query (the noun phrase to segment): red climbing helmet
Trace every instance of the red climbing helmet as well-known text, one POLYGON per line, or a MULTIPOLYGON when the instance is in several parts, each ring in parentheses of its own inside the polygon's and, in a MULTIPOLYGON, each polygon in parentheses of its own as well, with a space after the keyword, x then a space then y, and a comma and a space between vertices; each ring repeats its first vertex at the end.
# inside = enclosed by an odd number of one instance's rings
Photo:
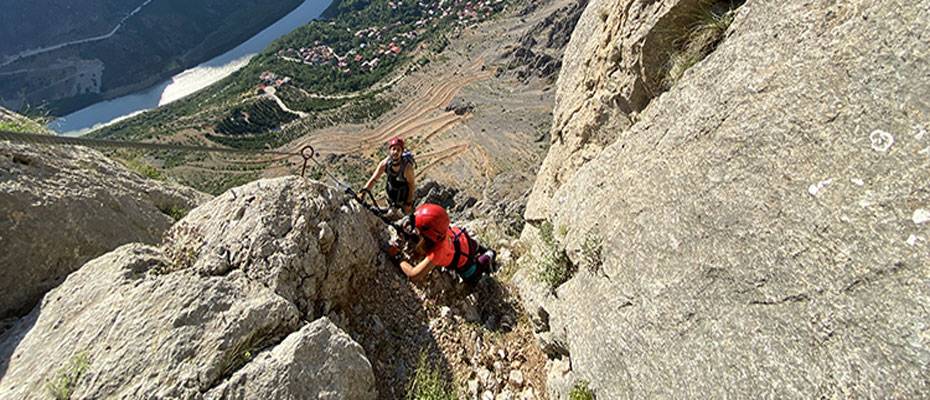
POLYGON ((404 141, 401 137, 397 136, 393 138, 388 142, 388 148, 398 145, 403 149, 405 148, 405 145, 404 141))
POLYGON ((445 238, 450 224, 450 220, 448 214, 441 206, 434 204, 427 203, 417 207, 414 216, 415 225, 420 234, 434 243, 438 243, 445 238))

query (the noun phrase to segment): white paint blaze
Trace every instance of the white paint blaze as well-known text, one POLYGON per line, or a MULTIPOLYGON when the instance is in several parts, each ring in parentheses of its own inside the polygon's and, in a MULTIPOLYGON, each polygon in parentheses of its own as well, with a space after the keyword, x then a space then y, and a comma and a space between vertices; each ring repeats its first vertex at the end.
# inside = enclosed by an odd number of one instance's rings
POLYGON ((885 131, 879 130, 874 130, 870 135, 871 146, 873 150, 880 152, 887 152, 891 148, 894 143, 894 137, 889 133, 885 131))
POLYGON ((930 221, 930 210, 922 209, 918 209, 914 211, 912 217, 912 221, 918 225, 923 224, 930 221))
POLYGON ((821 191, 831 184, 834 179, 830 178, 819 182, 815 184, 809 185, 808 192, 811 196, 818 197, 821 191))

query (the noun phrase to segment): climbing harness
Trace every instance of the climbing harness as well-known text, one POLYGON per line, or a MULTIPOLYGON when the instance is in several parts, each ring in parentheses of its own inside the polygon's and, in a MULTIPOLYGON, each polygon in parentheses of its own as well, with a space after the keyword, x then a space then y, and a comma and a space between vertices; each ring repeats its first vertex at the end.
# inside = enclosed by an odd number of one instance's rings
POLYGON ((415 168, 416 164, 412 151, 405 150, 397 162, 388 156, 385 167, 386 179, 386 191, 388 195, 388 202, 394 207, 406 204, 409 194, 409 189, 407 180, 404 174, 407 168, 411 166, 415 168), (395 165, 398 165, 398 171, 394 170, 395 165))
MULTIPOLYGON (((465 256, 465 267, 471 267, 475 265, 475 261, 478 251, 478 246, 477 241, 472 238, 467 232, 465 228, 459 228, 457 233, 450 225, 449 232, 452 236, 454 255, 451 262, 447 267, 457 272, 460 270, 459 265, 462 257, 465 256), (461 249, 460 239, 463 235, 468 245, 468 250, 467 252, 461 249)), ((470 272, 466 275, 470 275, 473 270, 469 270, 470 272)), ((459 273, 464 273, 469 271, 463 271, 459 273)))

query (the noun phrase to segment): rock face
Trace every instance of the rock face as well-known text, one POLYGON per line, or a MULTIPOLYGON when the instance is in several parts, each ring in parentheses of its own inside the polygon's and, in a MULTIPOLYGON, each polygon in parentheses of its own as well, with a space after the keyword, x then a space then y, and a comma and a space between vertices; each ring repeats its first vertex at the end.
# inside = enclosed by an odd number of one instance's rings
POLYGON ((43 294, 60 283, 66 276, 89 260, 129 242, 156 243, 175 220, 168 214, 190 210, 210 197, 192 189, 144 178, 95 151, 83 148, 24 145, 0 141, 0 292, 4 293, 0 302, 0 318, 23 315, 36 304, 43 294))
MULTIPOLYGON (((566 252, 575 275, 552 291, 542 287, 526 268, 517 275, 525 302, 553 362, 549 372, 550 395, 563 397, 573 384, 586 379, 599 398, 703 398, 920 397, 930 389, 930 334, 924 309, 930 301, 930 223, 920 216, 930 208, 930 105, 930 50, 928 46, 930 10, 925 3, 887 0, 779 3, 749 0, 739 9, 721 44, 664 93, 659 83, 668 36, 702 2, 679 0, 651 1, 591 0, 573 35, 559 80, 551 149, 531 195, 525 217, 540 226, 551 224, 557 250, 566 252)), ((523 233, 538 255, 547 244, 536 227, 528 226, 523 233)), ((527 264, 540 270, 553 262, 528 259, 527 264)))
POLYGON ((329 399, 354 399, 373 398, 374 379, 369 362, 364 356, 362 347, 325 317, 313 322, 289 336, 271 351, 262 354, 235 374, 221 386, 207 393, 206 399, 301 399, 306 398, 329 399))
POLYGON ((471 207, 475 205, 478 199, 471 197, 455 188, 446 186, 431 180, 427 180, 418 186, 416 192, 417 204, 430 203, 441 205, 451 214, 457 216, 464 212, 471 207))
POLYGON ((351 279, 371 270, 375 258, 379 253, 377 227, 381 226, 379 220, 353 202, 348 202, 342 194, 323 184, 291 177, 286 179, 260 180, 242 187, 231 189, 208 204, 192 211, 166 234, 166 253, 174 262, 174 268, 194 270, 203 275, 223 275, 237 269, 295 304, 306 318, 327 313, 337 301, 342 301, 351 279))
POLYGON ((257 181, 229 191, 193 211, 170 230, 161 248, 131 243, 90 262, 45 296, 44 301, 0 338, 0 398, 46 398, 51 389, 64 385, 72 399, 111 398, 264 398, 272 386, 277 398, 374 398, 373 374, 359 346, 321 315, 348 300, 346 281, 371 278, 378 252, 377 220, 329 187, 294 177, 257 181), (79 369, 68 382, 59 378, 79 369), (301 329, 302 321, 312 321, 301 329))
MULTIPOLYGON (((562 65, 561 56, 581 15, 587 4, 587 0, 574 0, 560 8, 532 27, 521 37, 517 46, 507 51, 503 56, 507 61, 506 70, 513 74, 522 81, 526 82, 534 77, 550 80, 554 79, 562 65)), ((534 11, 541 2, 527 3, 523 15, 528 14, 534 11)))

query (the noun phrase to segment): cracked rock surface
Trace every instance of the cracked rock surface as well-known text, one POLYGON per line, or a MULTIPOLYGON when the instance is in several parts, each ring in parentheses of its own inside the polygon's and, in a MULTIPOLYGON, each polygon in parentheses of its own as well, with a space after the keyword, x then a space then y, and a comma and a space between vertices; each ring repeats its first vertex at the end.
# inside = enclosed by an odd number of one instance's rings
POLYGON ((374 266, 378 243, 374 218, 327 186, 295 177, 257 181, 235 189, 194 210, 173 228, 161 247, 131 243, 91 261, 46 295, 42 302, 0 337, 0 398, 48 398, 50 386, 75 369, 75 360, 86 359, 84 370, 71 383, 71 399, 122 398, 267 398, 265 390, 273 386, 281 398, 375 398, 372 369, 360 346, 326 319, 319 319, 325 309, 346 300, 347 279, 366 279, 374 266), (320 226, 328 226, 334 238, 328 253, 320 254, 320 226))
POLYGON ((324 317, 314 321, 288 337, 271 351, 263 353, 236 373, 220 386, 207 393, 206 399, 302 399, 306 398, 327 399, 374 399, 374 378, 369 361, 365 357, 362 347, 328 319, 324 317))
POLYGON ((0 318, 23 316, 38 302, 42 295, 62 282, 66 276, 88 261, 127 243, 137 242, 154 244, 159 242, 163 233, 175 222, 167 210, 189 210, 208 200, 210 196, 179 185, 147 179, 94 150, 78 147, 16 144, 0 140, 0 294, 0 318))
MULTIPOLYGON (((930 300, 930 224, 915 216, 930 205, 930 104, 930 53, 927 3, 899 1, 796 2, 782 3, 749 0, 738 11, 721 44, 665 93, 650 92, 652 33, 687 1, 591 0, 570 42, 559 81, 551 148, 527 206, 526 218, 536 225, 551 222, 556 244, 545 244, 536 226, 527 225, 522 237, 534 246, 531 255, 550 245, 565 251, 577 273, 553 291, 542 288, 528 268, 517 274, 524 301, 550 357, 549 397, 564 398, 574 383, 586 379, 599 398, 746 398, 921 397, 930 390, 930 326, 925 322, 930 300), (598 238, 599 261, 592 264, 588 238, 598 238)), ((529 266, 545 265, 545 260, 527 260, 529 266)))

